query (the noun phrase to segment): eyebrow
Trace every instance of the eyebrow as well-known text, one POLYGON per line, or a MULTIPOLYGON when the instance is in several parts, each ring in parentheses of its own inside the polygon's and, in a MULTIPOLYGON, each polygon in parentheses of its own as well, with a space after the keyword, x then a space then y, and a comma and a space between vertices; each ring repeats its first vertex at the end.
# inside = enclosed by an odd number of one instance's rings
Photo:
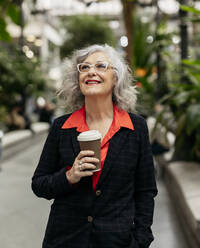
MULTIPOLYGON (((97 61, 94 63, 105 62, 110 63, 106 61, 97 61)), ((86 61, 87 62, 83 62, 81 63, 93 64, 91 63, 90 63, 86 61)))

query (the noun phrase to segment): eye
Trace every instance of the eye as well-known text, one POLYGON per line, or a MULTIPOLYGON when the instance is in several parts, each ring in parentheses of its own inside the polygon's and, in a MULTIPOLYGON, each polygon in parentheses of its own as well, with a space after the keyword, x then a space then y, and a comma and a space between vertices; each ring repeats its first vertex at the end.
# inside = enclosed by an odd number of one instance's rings
POLYGON ((89 70, 90 66, 87 64, 81 64, 80 66, 80 70, 83 71, 89 70))
POLYGON ((107 67, 107 63, 103 62, 98 62, 100 63, 96 63, 95 66, 98 70, 105 70, 107 67))

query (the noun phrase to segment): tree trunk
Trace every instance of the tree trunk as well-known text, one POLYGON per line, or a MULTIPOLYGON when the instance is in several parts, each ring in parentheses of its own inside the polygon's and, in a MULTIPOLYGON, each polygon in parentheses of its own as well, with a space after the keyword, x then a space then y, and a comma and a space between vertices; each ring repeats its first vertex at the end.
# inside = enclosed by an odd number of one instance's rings
POLYGON ((19 39, 19 44, 21 49, 23 48, 24 44, 24 34, 23 36, 24 28, 24 17, 22 3, 23 5, 23 0, 21 0, 20 2, 19 0, 20 12, 20 21, 21 31, 19 39))
MULTIPOLYGON (((180 43, 180 47, 181 55, 180 53, 181 60, 189 58, 188 57, 188 29, 186 21, 184 20, 187 16, 188 15, 187 12, 180 9, 179 13, 180 23, 180 35, 181 39, 180 43)), ((181 81, 186 83, 189 82, 189 81, 188 77, 184 74, 184 66, 181 61, 181 81)), ((180 0, 180 4, 186 5, 188 4, 188 0, 180 0)))
MULTIPOLYGON (((180 9, 179 13, 180 21, 180 32, 181 40, 180 44, 181 50, 181 59, 186 59, 188 55, 188 37, 187 24, 185 20, 184 20, 187 16, 187 12, 180 9)), ((188 5, 186 4, 188 4, 188 0, 180 0, 180 4, 188 5)))
POLYGON ((126 30, 126 35, 128 39, 128 45, 129 46, 125 47, 126 55, 127 62, 128 62, 130 66, 132 66, 132 62, 133 44, 133 20, 132 16, 133 6, 133 1, 135 0, 129 1, 131 0, 122 0, 123 8, 124 22, 126 30))

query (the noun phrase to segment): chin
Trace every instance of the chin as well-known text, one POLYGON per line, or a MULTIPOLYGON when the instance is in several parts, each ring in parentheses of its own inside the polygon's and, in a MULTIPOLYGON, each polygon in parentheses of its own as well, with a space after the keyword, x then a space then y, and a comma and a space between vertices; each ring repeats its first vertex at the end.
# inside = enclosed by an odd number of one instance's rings
POLYGON ((86 97, 87 96, 95 96, 102 95, 102 92, 95 90, 88 90, 81 93, 86 97))

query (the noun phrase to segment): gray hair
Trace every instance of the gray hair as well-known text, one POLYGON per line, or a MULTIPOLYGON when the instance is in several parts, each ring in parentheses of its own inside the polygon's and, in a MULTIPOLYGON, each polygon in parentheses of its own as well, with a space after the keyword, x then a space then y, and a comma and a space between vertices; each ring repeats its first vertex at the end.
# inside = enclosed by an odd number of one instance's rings
POLYGON ((81 108, 84 104, 84 96, 81 92, 79 85, 79 73, 77 69, 77 64, 82 62, 91 54, 98 52, 102 52, 108 55, 110 62, 114 68, 114 71, 117 81, 113 89, 113 101, 119 109, 123 109, 131 112, 135 112, 136 103, 137 97, 137 93, 136 86, 133 86, 133 79, 132 72, 122 56, 122 55, 109 45, 105 44, 106 45, 94 45, 87 47, 83 49, 77 50, 73 53, 70 60, 65 60, 64 65, 63 63, 64 68, 63 72, 64 76, 61 88, 57 92, 59 96, 63 96, 65 100, 65 104, 68 110, 75 111, 81 108))

